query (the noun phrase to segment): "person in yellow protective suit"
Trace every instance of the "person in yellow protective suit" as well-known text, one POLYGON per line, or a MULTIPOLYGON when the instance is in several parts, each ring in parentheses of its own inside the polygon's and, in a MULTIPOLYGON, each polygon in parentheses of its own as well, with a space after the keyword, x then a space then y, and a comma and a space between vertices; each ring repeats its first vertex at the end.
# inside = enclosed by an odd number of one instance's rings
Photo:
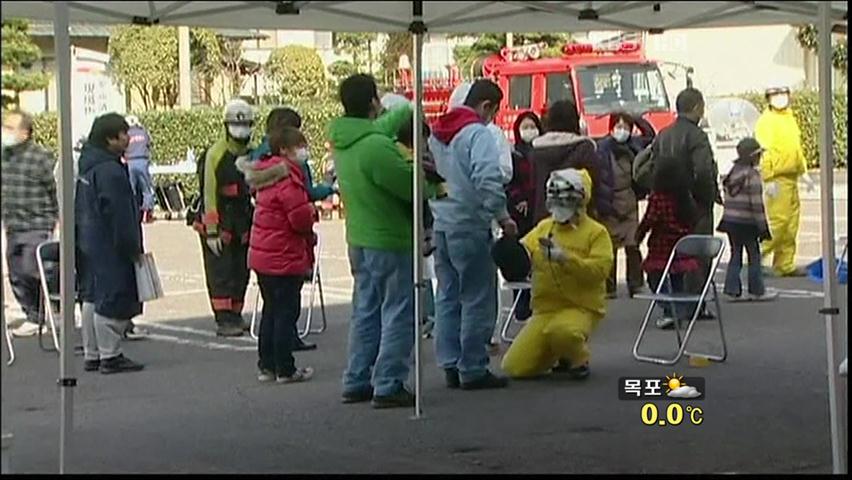
POLYGON ((774 273, 779 276, 801 275, 801 271, 796 268, 795 261, 797 239, 800 217, 799 178, 803 177, 810 191, 814 186, 814 182, 807 174, 807 167, 801 143, 801 133, 790 104, 790 90, 786 88, 772 88, 765 91, 769 105, 756 124, 755 135, 757 141, 765 151, 760 167, 765 187, 766 207, 772 239, 762 245, 763 256, 773 255, 772 264, 774 273))
POLYGON ((613 262, 612 242, 605 227, 588 216, 585 209, 591 195, 591 179, 585 170, 566 169, 553 172, 547 182, 546 206, 550 215, 520 241, 529 256, 532 272, 532 316, 503 358, 502 369, 508 375, 515 378, 534 377, 553 372, 563 372, 578 380, 589 376, 589 337, 606 313, 606 281, 610 274, 613 262))

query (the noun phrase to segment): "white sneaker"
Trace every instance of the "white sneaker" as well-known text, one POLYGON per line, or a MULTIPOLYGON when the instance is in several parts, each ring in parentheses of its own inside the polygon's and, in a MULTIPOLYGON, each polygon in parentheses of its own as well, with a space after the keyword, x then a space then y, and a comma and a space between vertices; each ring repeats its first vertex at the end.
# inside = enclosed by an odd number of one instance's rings
POLYGON ((258 374, 257 378, 259 382, 263 383, 267 383, 272 382, 276 380, 276 375, 272 372, 264 370, 260 370, 258 374))
POLYGON ((748 300, 754 302, 762 302, 775 300, 779 296, 779 292, 771 290, 766 290, 763 295, 754 295, 748 294, 748 300))
POLYGON ((839 375, 846 377, 847 375, 847 368, 848 357, 843 360, 843 361, 839 367, 839 375))
POLYGON ((143 339, 147 338, 149 334, 148 330, 144 329, 135 324, 132 328, 126 331, 124 336, 126 340, 131 341, 143 340, 143 339))
POLYGON ((673 328, 675 323, 675 319, 670 317, 664 317, 656 320, 655 322, 655 326, 660 329, 668 329, 673 328))
POLYGON ((16 337, 30 337, 35 335, 39 332, 40 326, 36 323, 28 321, 25 321, 22 325, 12 331, 12 335, 16 337))

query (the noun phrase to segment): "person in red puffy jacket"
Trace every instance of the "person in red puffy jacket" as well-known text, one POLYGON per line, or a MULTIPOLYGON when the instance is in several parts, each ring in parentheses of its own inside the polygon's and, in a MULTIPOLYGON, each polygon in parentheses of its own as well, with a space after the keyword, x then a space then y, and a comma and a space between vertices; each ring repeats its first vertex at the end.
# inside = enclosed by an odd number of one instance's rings
POLYGON ((306 139, 298 129, 285 127, 269 132, 270 154, 255 162, 241 161, 238 165, 256 196, 256 204, 250 238, 248 258, 249 267, 256 272, 263 300, 263 309, 258 346, 259 360, 259 382, 293 383, 309 380, 314 372, 310 367, 296 369, 293 351, 296 340, 295 326, 301 311, 301 290, 305 275, 313 263, 313 248, 315 241, 313 225, 317 219, 315 209, 310 201, 305 178, 298 162, 302 150, 306 149, 306 139))

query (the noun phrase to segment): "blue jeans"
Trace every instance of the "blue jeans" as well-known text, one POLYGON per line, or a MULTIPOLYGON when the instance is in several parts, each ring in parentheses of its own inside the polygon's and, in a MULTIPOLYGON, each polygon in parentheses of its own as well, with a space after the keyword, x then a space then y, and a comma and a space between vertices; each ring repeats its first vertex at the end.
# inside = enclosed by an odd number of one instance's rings
MULTIPOLYGON (((694 303, 679 303, 665 302, 659 301, 657 306, 662 308, 664 317, 671 318, 677 317, 682 320, 690 320, 696 307, 694 303)), ((674 274, 670 273, 669 277, 671 288, 670 290, 668 284, 663 284, 660 294, 677 294, 685 292, 685 273, 674 274)), ((662 280, 662 272, 648 272, 647 277, 649 285, 653 293, 655 293, 662 280)))
POLYGON ((742 286, 740 275, 743 264, 743 248, 747 252, 748 258, 748 289, 750 294, 758 296, 765 294, 765 289, 761 264, 761 259, 760 246, 757 238, 753 237, 744 238, 738 235, 729 234, 729 238, 731 246, 731 255, 726 274, 726 278, 724 288, 724 293, 734 296, 738 296, 742 295, 742 286))
POLYGON ((354 287, 352 305, 353 310, 350 324, 348 365, 343 377, 343 389, 347 393, 368 391, 372 387, 375 396, 392 395, 402 389, 408 378, 414 341, 414 309, 413 256, 409 253, 401 253, 354 247, 349 247, 350 266, 354 279, 354 287))
POLYGON ((141 196, 141 210, 151 211, 154 207, 154 199, 153 184, 149 168, 150 161, 146 159, 140 159, 136 160, 129 160, 128 165, 131 187, 138 202, 141 196))
POLYGON ((497 314, 496 283, 496 269, 490 254, 492 243, 491 230, 473 232, 436 232, 436 242, 435 263, 438 286, 436 305, 435 343, 438 365, 445 369, 458 368, 462 382, 466 383, 479 379, 488 372, 489 358, 486 346, 493 332, 497 314))

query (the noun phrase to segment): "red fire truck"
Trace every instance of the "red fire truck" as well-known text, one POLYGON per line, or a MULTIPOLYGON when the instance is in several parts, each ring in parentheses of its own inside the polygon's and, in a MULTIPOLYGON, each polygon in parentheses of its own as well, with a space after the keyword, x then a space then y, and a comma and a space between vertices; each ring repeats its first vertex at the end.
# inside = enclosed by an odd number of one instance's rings
MULTIPOLYGON (((639 42, 623 42, 610 46, 572 43, 565 45, 560 58, 540 58, 543 45, 533 44, 510 49, 506 48, 484 60, 481 74, 499 84, 505 94, 496 123, 512 138, 512 126, 518 114, 531 110, 541 116, 546 112, 547 106, 558 100, 571 99, 577 106, 590 136, 596 138, 608 135, 608 115, 615 111, 626 111, 643 117, 658 131, 674 121, 676 113, 670 104, 658 63, 645 57, 639 42)), ((446 76, 439 79, 427 79, 424 83, 424 110, 429 121, 445 111, 452 91, 461 81, 456 68, 450 67, 446 76)), ((410 69, 400 69, 398 89, 411 99, 412 94, 410 69)))

